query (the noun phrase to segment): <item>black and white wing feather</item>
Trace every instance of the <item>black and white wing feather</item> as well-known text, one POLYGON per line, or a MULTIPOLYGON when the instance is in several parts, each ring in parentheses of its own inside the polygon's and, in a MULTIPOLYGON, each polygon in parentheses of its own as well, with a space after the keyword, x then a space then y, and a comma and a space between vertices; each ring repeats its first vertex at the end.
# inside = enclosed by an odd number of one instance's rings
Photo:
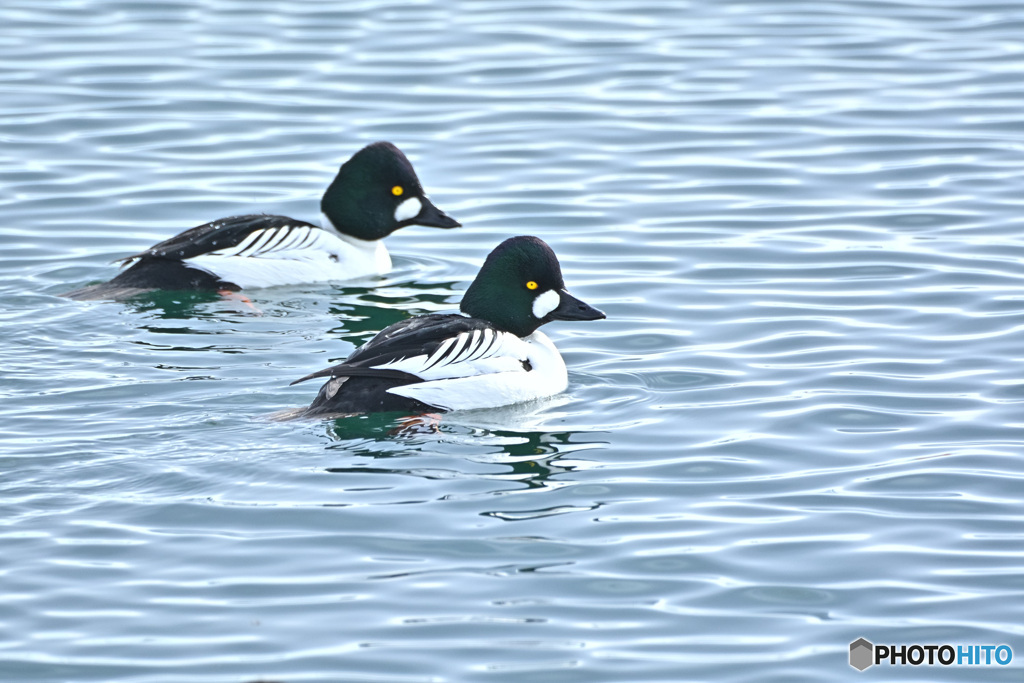
POLYGON ((205 255, 255 257, 276 256, 309 248, 326 232, 315 225, 284 216, 268 215, 245 215, 221 219, 187 230, 142 252, 119 260, 125 265, 147 257, 177 260, 186 260, 205 255))
POLYGON ((427 381, 505 372, 525 372, 528 368, 526 344, 516 335, 498 330, 486 321, 454 314, 430 314, 402 321, 387 328, 357 350, 342 363, 301 378, 292 384, 319 377, 374 376, 391 379, 407 378, 410 382, 427 381))

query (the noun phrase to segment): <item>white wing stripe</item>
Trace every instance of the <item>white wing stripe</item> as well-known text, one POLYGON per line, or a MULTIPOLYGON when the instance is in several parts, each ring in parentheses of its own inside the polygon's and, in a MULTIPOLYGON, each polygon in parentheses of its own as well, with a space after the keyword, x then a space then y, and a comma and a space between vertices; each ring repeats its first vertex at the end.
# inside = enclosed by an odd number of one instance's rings
POLYGON ((299 250, 312 249, 327 249, 328 247, 324 246, 324 242, 331 242, 329 234, 320 229, 308 229, 294 248, 299 250))
POLYGON ((409 373, 428 380, 479 375, 500 372, 519 372, 523 370, 521 361, 526 358, 524 342, 514 334, 500 332, 490 329, 477 330, 462 333, 444 340, 431 355, 423 354, 395 359, 373 367, 380 369, 394 369, 409 373))
POLYGON ((248 242, 246 247, 236 252, 236 255, 244 255, 246 251, 250 251, 254 252, 257 249, 259 244, 266 238, 267 232, 266 230, 261 230, 253 232, 253 238, 248 242))
POLYGON ((466 359, 469 361, 475 361, 485 356, 493 345, 495 337, 494 331, 488 328, 486 328, 480 331, 479 351, 476 355, 466 359))
POLYGON ((485 355, 471 360, 466 360, 472 355, 464 350, 458 359, 448 363, 437 351, 428 358, 426 354, 397 359, 373 367, 380 369, 395 369, 415 375, 426 381, 442 380, 449 378, 489 375, 496 373, 526 373, 521 360, 528 358, 525 342, 514 335, 502 333, 491 339, 495 342, 485 355))
POLYGON ((461 357, 455 362, 471 362, 476 359, 481 348, 482 335, 480 329, 472 330, 472 334, 466 333, 468 337, 468 342, 462 352, 461 357))
POLYGON ((471 338, 464 350, 464 361, 471 361, 480 348, 481 336, 481 330, 477 329, 472 331, 471 338))
POLYGON ((452 352, 450 356, 443 365, 447 366, 461 361, 466 350, 468 341, 471 336, 467 333, 461 333, 456 337, 452 352))
POLYGON ((285 230, 281 238, 276 242, 272 248, 273 251, 284 251, 288 249, 287 245, 295 239, 295 230, 292 226, 288 226, 285 230))
POLYGON ((219 253, 227 255, 237 255, 237 254, 250 246, 253 241, 258 237, 259 232, 254 232, 249 235, 240 243, 233 248, 233 250, 227 250, 219 253))
MULTIPOLYGON (((442 356, 438 360, 435 364, 439 368, 451 365, 453 362, 457 362, 463 352, 465 343, 468 336, 466 333, 461 333, 453 338, 448 351, 442 356)), ((429 366, 426 370, 432 369, 429 366)))
POLYGON ((427 358, 424 364, 424 370, 428 370, 438 363, 447 351, 455 342, 457 338, 450 338, 445 340, 431 356, 427 358))
POLYGON ((258 249, 254 250, 249 256, 258 256, 265 253, 270 250, 272 244, 277 238, 280 231, 274 229, 261 244, 258 249))
POLYGON ((470 335, 467 333, 461 333, 456 338, 451 353, 444 361, 443 365, 447 366, 459 361, 464 355, 470 335))
POLYGON ((296 246, 297 249, 301 249, 306 248, 309 244, 312 238, 314 242, 318 241, 322 231, 314 229, 306 229, 305 233, 302 237, 300 242, 296 246))
POLYGON ((283 226, 285 227, 259 230, 253 232, 233 248, 208 252, 208 254, 232 257, 241 257, 252 258, 287 252, 299 252, 305 250, 318 250, 321 246, 321 238, 324 234, 322 230, 315 228, 307 228, 295 226, 283 226))
POLYGON ((491 336, 491 339, 484 356, 488 356, 494 354, 500 346, 499 339, 500 341, 500 335, 497 331, 493 330, 488 330, 491 336))
POLYGON ((238 255, 243 255, 250 256, 256 254, 263 244, 268 238, 270 231, 268 230, 260 230, 255 233, 256 237, 249 245, 246 250, 241 250, 238 255), (245 254, 247 250, 249 253, 245 254))
POLYGON ((272 245, 266 246, 265 251, 275 251, 280 249, 283 242, 291 235, 293 230, 292 226, 283 226, 279 231, 281 234, 280 238, 272 245))
POLYGON ((265 230, 263 238, 250 254, 250 256, 256 256, 264 252, 277 235, 279 231, 278 229, 273 229, 269 230, 265 230))
POLYGON ((255 248, 260 241, 266 237, 267 230, 259 230, 253 232, 250 238, 248 238, 236 248, 236 251, 231 255, 236 256, 241 256, 245 254, 245 252, 255 248))
POLYGON ((290 250, 300 242, 305 235, 304 234, 312 231, 308 229, 297 228, 292 231, 290 239, 285 242, 281 247, 281 250, 290 250))

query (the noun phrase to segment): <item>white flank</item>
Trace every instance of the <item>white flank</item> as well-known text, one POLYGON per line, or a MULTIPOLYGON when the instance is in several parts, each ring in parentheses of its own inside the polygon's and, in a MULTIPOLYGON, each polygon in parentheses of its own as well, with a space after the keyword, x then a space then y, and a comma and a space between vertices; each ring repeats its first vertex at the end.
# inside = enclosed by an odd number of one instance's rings
POLYGON ((560 298, 558 292, 552 290, 548 290, 536 297, 533 303, 532 310, 534 316, 539 319, 543 318, 556 308, 560 302, 560 298))
POLYGON ((449 410, 465 410, 496 407, 543 398, 564 391, 568 383, 566 367, 555 346, 544 333, 537 331, 519 341, 532 370, 526 371, 520 359, 516 358, 515 369, 510 363, 507 370, 469 376, 449 375, 450 379, 441 379, 391 388, 390 393, 418 400, 430 405, 449 410))
POLYGON ((402 222, 416 217, 422 209, 422 202, 416 197, 410 197, 397 206, 394 215, 396 222, 402 222))
POLYGON ((245 288, 263 287, 350 279, 384 273, 391 269, 391 261, 386 249, 381 241, 366 241, 339 235, 335 232, 316 228, 296 226, 291 228, 280 228, 255 231, 236 246, 199 255, 185 261, 187 265, 212 273, 224 280, 245 288))

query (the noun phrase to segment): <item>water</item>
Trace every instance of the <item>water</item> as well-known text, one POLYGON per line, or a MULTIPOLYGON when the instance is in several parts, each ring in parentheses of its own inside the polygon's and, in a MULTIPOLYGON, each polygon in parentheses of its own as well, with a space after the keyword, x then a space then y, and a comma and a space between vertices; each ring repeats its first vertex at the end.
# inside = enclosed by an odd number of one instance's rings
POLYGON ((1019 3, 837 1, 832 3, 502 2, 7 1, 0 13, 1 390, 0 680, 151 683, 188 681, 611 682, 882 680, 1018 680, 1024 658, 1022 512, 1024 281, 1022 226, 1024 9, 1019 3), (560 255, 570 289, 608 313, 608 321, 548 325, 570 368, 570 391, 541 405, 444 417, 435 431, 375 419, 274 423, 265 416, 309 403, 318 387, 287 383, 341 358, 383 326, 412 314, 453 309, 487 251, 510 234, 539 234, 560 255), (211 218, 260 210, 310 219, 338 164, 364 144, 389 139, 409 154, 434 201, 466 225, 456 232, 409 228, 388 240, 397 268, 382 280, 249 291, 262 316, 229 302, 161 297, 127 304, 67 302, 57 293, 114 275, 110 262, 211 218), (1011 666, 852 670, 847 645, 862 636, 876 643, 1010 644, 1016 653, 1011 666))

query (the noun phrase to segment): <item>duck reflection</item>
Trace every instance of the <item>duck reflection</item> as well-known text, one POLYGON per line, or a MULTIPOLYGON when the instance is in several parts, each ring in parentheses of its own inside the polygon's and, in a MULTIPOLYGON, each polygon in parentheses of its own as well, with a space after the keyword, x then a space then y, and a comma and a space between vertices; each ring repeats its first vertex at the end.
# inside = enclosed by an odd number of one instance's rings
POLYGON ((170 319, 174 320, 200 318, 218 318, 217 312, 210 305, 221 300, 221 296, 215 292, 157 291, 138 294, 121 302, 129 311, 140 314, 145 314, 148 318, 170 319))
POLYGON ((428 425, 421 423, 417 431, 410 431, 403 415, 379 414, 336 419, 326 425, 326 434, 333 442, 327 450, 337 451, 353 464, 329 467, 325 471, 337 474, 406 474, 428 479, 475 478, 518 482, 530 489, 552 488, 559 485, 552 477, 573 472, 586 465, 577 455, 581 451, 607 447, 608 443, 600 433, 580 431, 550 431, 473 427, 449 420, 452 415, 448 414, 428 425), (439 466, 438 457, 451 466, 439 466), (476 463, 474 467, 464 466, 466 462, 476 463))
MULTIPOLYGON (((329 314, 344 324, 331 330, 339 339, 360 343, 387 326, 406 318, 425 313, 454 308, 452 300, 464 287, 464 283, 453 281, 422 283, 392 278, 377 278, 355 285, 336 285, 330 289, 329 314)), ((278 316, 287 314, 288 309, 307 311, 316 307, 316 301, 323 301, 323 289, 280 287, 261 292, 258 304, 240 293, 176 291, 156 291, 140 293, 119 302, 129 311, 151 319, 218 319, 226 316, 278 316)), ((410 273, 400 273, 407 278, 410 273)))

